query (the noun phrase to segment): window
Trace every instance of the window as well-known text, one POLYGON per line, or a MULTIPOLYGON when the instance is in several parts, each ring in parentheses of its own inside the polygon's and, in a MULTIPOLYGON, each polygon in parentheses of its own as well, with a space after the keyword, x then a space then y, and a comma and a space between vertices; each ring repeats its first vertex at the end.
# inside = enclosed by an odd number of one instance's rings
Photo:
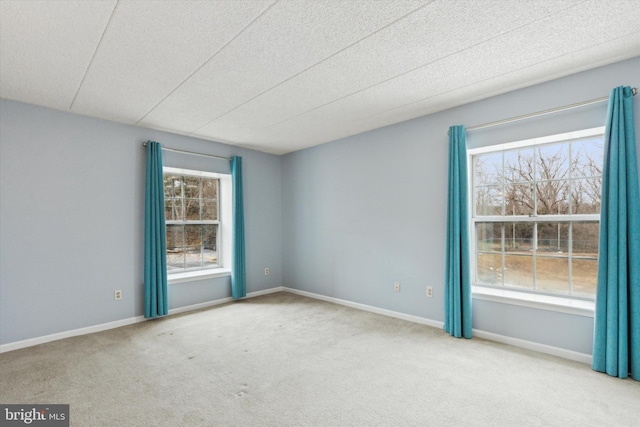
POLYGON ((167 273, 171 274, 218 268, 223 266, 222 257, 223 221, 225 216, 222 208, 221 189, 229 179, 228 176, 205 172, 164 167, 164 186, 167 256, 167 273))
POLYGON ((474 246, 474 281, 476 285, 575 298, 594 299, 596 286, 602 173, 604 146, 603 138, 604 128, 592 129, 479 149, 469 150, 473 193, 472 231, 474 246))

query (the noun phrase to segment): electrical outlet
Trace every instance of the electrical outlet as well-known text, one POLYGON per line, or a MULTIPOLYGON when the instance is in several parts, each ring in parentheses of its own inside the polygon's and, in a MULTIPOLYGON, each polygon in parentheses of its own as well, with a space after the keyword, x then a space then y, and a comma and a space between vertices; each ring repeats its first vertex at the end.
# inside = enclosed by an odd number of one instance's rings
POLYGON ((270 274, 270 270, 269 268, 265 268, 264 271, 264 275, 268 275, 270 274))
POLYGON ((400 282, 394 282, 394 292, 400 292, 400 282))
POLYGON ((433 290, 432 286, 427 286, 426 289, 426 296, 430 298, 434 297, 433 296, 433 290))
POLYGON ((122 291, 120 290, 115 290, 114 295, 114 300, 121 300, 122 296, 122 291))

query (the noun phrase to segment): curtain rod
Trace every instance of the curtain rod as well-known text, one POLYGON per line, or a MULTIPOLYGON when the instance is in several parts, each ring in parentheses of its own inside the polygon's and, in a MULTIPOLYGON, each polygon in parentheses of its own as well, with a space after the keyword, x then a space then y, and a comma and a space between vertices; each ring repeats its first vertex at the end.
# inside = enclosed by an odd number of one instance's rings
MULTIPOLYGON (((602 102, 606 101, 610 98, 607 96, 564 106, 545 110, 528 114, 492 122, 470 127, 466 129, 467 132, 476 130, 500 125, 518 121, 549 114, 568 110, 602 102)), ((631 93, 635 96, 637 93, 637 88, 633 88, 631 93)))
MULTIPOLYGON (((225 160, 231 160, 231 158, 227 157, 212 155, 184 150, 177 149, 165 147, 161 146, 161 149, 167 151, 185 154, 187 154, 204 157, 220 159, 225 160)), ((148 145, 146 141, 141 144, 145 147, 148 145)))

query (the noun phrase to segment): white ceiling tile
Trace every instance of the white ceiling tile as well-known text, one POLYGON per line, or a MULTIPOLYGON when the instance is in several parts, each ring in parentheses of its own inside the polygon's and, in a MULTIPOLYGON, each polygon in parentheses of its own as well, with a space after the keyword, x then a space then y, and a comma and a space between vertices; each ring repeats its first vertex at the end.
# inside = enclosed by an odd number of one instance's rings
POLYGON ((328 1, 300 0, 278 2, 262 17, 236 39, 144 119, 142 123, 149 125, 161 125, 195 131, 221 115, 346 47, 427 3, 420 1, 328 1))
POLYGON ((241 0, 186 2, 181 1, 120 1, 72 109, 72 110, 112 120, 135 123, 150 111, 210 58, 230 41, 271 4, 273 0, 241 0))
POLYGON ((92 2, 84 1, 0 1, 0 96, 65 110, 73 103, 73 112, 234 144, 273 153, 282 154, 567 75, 640 55, 640 8, 637 0, 435 0, 279 0, 161 1, 129 0, 92 2))
MULTIPOLYGON (((378 115, 389 109, 400 109, 405 105, 419 103, 432 104, 437 97, 452 98, 448 104, 439 103, 432 111, 423 111, 421 115, 460 105, 450 92, 462 87, 472 87, 476 84, 482 84, 482 92, 486 97, 517 88, 505 84, 513 74, 518 76, 519 88, 580 71, 576 55, 568 68, 563 60, 553 67, 554 60, 592 47, 594 40, 583 35, 595 32, 598 36, 597 43, 601 45, 609 38, 616 39, 627 33, 633 32, 635 16, 632 11, 618 19, 618 26, 612 30, 600 25, 578 27, 572 32, 563 31, 567 26, 580 22, 582 17, 602 11, 593 3, 561 18, 556 17, 542 20, 512 32, 506 37, 499 37, 428 65, 414 71, 290 119, 293 124, 280 123, 274 126, 284 135, 297 135, 300 129, 312 135, 315 142, 324 132, 324 124, 330 123, 333 130, 353 122, 370 117, 368 128, 357 127, 354 133, 379 127, 378 115), (535 67, 539 64, 549 62, 549 67, 535 67), (531 68, 530 73, 516 73, 531 68), (537 44, 529 50, 521 48, 537 44)), ((591 49, 586 64, 603 65, 605 57, 607 63, 640 55, 638 36, 632 33, 627 42, 618 49, 621 54, 614 54, 610 48, 591 49)), ((404 116, 400 121, 414 117, 404 116)))
POLYGON ((19 1, 1 0, 0 5, 0 97, 12 99, 64 110, 69 108, 117 1, 88 2, 84 1, 19 1))
MULTIPOLYGON (((628 36, 613 42, 606 42, 598 46, 587 49, 589 54, 589 60, 585 60, 584 51, 577 52, 562 56, 553 60, 543 62, 496 77, 462 87, 410 104, 362 118, 354 123, 355 127, 360 129, 371 128, 371 124, 375 123, 379 126, 384 126, 476 101, 525 87, 530 85, 523 85, 522 81, 541 83, 550 79, 543 79, 539 76, 548 76, 551 80, 569 75, 563 70, 571 69, 573 73, 582 71, 608 64, 614 57, 614 62, 629 58, 629 52, 640 52, 640 40, 634 36, 628 36)), ((530 113, 537 108, 530 105, 514 106, 513 116, 530 113)), ((541 109, 552 108, 561 106, 556 104, 537 107, 541 109)), ((470 126, 479 125, 479 122, 466 124, 470 126)), ((620 84, 633 84, 633 82, 620 82, 620 84)), ((608 95, 604 92, 602 96, 608 95)))
MULTIPOLYGON (((522 81, 534 81, 545 73, 553 79, 568 75, 558 69, 574 68, 578 63, 583 65, 574 72, 582 71, 609 63, 608 59, 602 62, 596 61, 583 61, 583 52, 562 56, 552 61, 543 62, 531 67, 523 68, 501 76, 472 84, 437 95, 421 101, 377 113, 360 119, 336 122, 338 114, 331 118, 326 114, 322 120, 333 119, 332 126, 321 126, 311 118, 307 120, 290 121, 263 132, 268 138, 263 143, 268 146, 279 146, 278 155, 305 148, 324 142, 363 132, 458 106, 525 87, 530 85, 523 85, 522 81)), ((593 58, 607 58, 612 55, 620 60, 627 58, 627 52, 631 49, 635 50, 640 49, 640 43, 637 38, 627 37, 628 43, 622 47, 618 43, 605 43, 589 50, 593 58)), ((533 106, 521 106, 522 111, 514 110, 513 115, 531 113, 533 106)), ((481 123, 467 123, 468 127, 481 123)), ((551 108, 558 105, 553 105, 542 108, 551 108)))
POLYGON ((234 138, 243 138, 264 128, 393 78, 519 27, 577 4, 578 0, 571 2, 542 2, 535 0, 513 3, 511 7, 505 7, 505 2, 470 2, 466 0, 436 2, 405 18, 312 68, 198 130, 198 134, 207 135, 224 134, 234 138), (465 31, 451 31, 454 27, 465 28, 465 31), (248 120, 252 121, 250 130, 245 124, 248 120), (480 17, 489 17, 492 19, 477 19, 480 17))

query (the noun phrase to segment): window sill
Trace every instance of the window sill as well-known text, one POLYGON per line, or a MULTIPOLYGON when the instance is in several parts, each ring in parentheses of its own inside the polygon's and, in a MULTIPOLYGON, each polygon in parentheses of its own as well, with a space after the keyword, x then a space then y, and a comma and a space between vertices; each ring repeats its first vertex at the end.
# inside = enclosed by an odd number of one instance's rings
POLYGON ((218 269, 196 271, 180 273, 170 274, 168 276, 168 284, 171 285, 180 283, 196 281, 214 278, 225 277, 231 275, 231 270, 227 268, 216 268, 218 269))
POLYGON ((595 301, 589 301, 544 295, 532 294, 502 289, 489 288, 477 286, 472 286, 472 298, 482 300, 546 310, 565 313, 587 317, 594 317, 595 305, 595 301))

